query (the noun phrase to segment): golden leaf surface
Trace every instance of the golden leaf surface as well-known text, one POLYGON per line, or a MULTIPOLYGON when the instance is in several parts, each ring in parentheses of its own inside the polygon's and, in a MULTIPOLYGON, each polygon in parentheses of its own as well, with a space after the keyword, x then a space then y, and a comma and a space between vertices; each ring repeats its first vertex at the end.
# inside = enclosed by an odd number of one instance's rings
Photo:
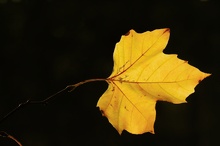
POLYGON ((173 54, 169 55, 163 53, 163 51, 166 46, 169 39, 170 32, 169 29, 155 29, 157 30, 141 33, 137 33, 133 30, 130 30, 128 34, 121 37, 121 40, 116 45, 113 56, 114 60, 114 66, 112 74, 106 79, 109 84, 108 88, 100 98, 97 104, 104 116, 106 116, 111 124, 115 127, 120 135, 124 129, 133 134, 141 134, 147 132, 154 133, 154 125, 156 114, 155 106, 157 101, 168 101, 177 104, 186 102, 187 96, 194 92, 194 89, 197 84, 206 77, 211 75, 203 72, 198 69, 190 65, 185 61, 177 58, 177 55, 173 54))

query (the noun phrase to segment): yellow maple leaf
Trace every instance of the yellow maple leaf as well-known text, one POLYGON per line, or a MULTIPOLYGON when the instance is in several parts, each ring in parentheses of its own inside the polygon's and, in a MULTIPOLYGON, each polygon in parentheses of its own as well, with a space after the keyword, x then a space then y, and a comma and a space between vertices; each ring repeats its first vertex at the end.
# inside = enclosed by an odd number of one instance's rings
POLYGON ((194 89, 197 84, 206 77, 211 75, 203 72, 198 69, 190 65, 185 61, 177 58, 176 54, 169 55, 162 53, 163 49, 165 48, 169 39, 169 29, 155 29, 157 30, 141 33, 137 33, 133 30, 130 30, 128 34, 121 37, 121 40, 116 45, 114 53, 114 66, 112 74, 106 79, 109 84, 108 88, 98 101, 97 105, 105 116, 107 117, 109 121, 117 130, 120 135, 124 129, 133 134, 141 134, 147 132, 154 133, 154 124, 156 115, 155 106, 157 101, 168 101, 177 104, 186 102, 187 96, 194 92, 194 89))

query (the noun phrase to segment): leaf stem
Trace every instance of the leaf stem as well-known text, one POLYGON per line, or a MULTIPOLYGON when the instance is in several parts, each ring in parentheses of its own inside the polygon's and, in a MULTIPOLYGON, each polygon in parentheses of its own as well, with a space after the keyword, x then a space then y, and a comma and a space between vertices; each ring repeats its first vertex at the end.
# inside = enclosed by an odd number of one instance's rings
POLYGON ((77 87, 86 83, 100 81, 106 81, 109 79, 102 78, 99 78, 95 79, 90 79, 79 82, 75 84, 66 86, 66 87, 59 91, 46 98, 42 100, 31 100, 29 99, 24 102, 20 103, 20 104, 5 115, 0 121, 0 123, 1 123, 6 120, 6 119, 12 115, 17 111, 22 108, 28 105, 35 104, 42 104, 46 105, 48 104, 50 100, 54 99, 57 95, 65 91, 71 92, 77 88, 77 87))

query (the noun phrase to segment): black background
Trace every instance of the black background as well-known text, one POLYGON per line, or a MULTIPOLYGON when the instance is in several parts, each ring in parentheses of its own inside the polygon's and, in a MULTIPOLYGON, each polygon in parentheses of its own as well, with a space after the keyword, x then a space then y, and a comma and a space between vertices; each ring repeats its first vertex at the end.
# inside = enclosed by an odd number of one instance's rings
MULTIPOLYGON (((202 81, 196 88, 196 92, 187 98, 188 103, 176 105, 159 101, 156 107, 157 115, 155 126, 155 134, 132 135, 124 131, 121 136, 117 132, 100 112, 96 105, 99 98, 107 88, 107 83, 103 82, 89 83, 81 86, 71 93, 66 92, 59 95, 46 106, 40 105, 31 105, 21 109, 0 124, 0 131, 5 131, 15 137, 25 146, 65 146, 80 145, 115 146, 177 146, 211 146, 219 144, 219 111, 220 79, 219 75, 220 23, 220 1, 208 0, 185 0, 181 1, 171 0, 120 1, 110 0, 105 1, 49 0, 0 0, 0 99, 0 116, 2 117, 19 104, 29 99, 36 100, 41 100, 71 84, 92 78, 105 78, 109 76, 113 67, 112 56, 115 44, 119 41, 121 36, 131 29, 141 32, 161 28, 171 28, 171 36, 167 47, 164 52, 178 55, 180 59, 188 60, 190 64, 213 75, 202 81)), ((0 137, 0 146, 17 146, 13 141, 0 137)))

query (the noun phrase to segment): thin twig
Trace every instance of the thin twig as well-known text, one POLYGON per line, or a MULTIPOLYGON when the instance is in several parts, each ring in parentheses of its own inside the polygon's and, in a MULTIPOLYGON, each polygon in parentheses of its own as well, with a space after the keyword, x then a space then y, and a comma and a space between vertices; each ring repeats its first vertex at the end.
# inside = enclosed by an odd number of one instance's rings
POLYGON ((57 96, 59 94, 65 91, 71 92, 77 87, 81 85, 89 82, 100 81, 107 81, 107 79, 87 79, 89 80, 82 81, 73 85, 69 85, 67 86, 63 89, 42 100, 31 100, 29 99, 24 102, 21 103, 16 107, 5 115, 0 121, 0 123, 1 123, 6 120, 9 116, 13 115, 15 112, 24 107, 28 105, 35 104, 42 104, 47 105, 49 102, 51 100, 57 96))
POLYGON ((22 144, 15 138, 7 133, 3 131, 0 131, 0 136, 2 137, 11 139, 16 142, 19 146, 22 146, 22 144))

